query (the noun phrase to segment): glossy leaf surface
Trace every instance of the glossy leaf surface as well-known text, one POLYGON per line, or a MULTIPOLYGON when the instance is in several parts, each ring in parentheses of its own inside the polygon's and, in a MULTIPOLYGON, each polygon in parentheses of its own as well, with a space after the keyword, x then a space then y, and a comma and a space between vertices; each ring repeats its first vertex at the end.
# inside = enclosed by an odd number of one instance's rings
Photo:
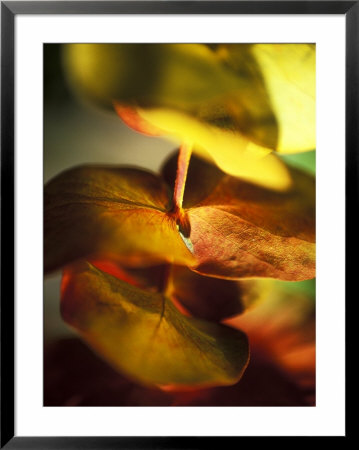
POLYGON ((93 166, 82 166, 62 173, 47 184, 45 188, 44 209, 44 227, 45 271, 52 271, 77 259, 98 255, 115 260, 125 260, 127 264, 138 264, 147 265, 164 261, 182 264, 193 264, 193 257, 182 241, 176 227, 175 221, 166 214, 170 198, 166 184, 153 174, 142 170, 93 166))
POLYGON ((115 368, 129 377, 145 385, 198 386, 227 385, 232 384, 239 380, 248 362, 248 344, 245 335, 238 330, 182 315, 164 295, 145 291, 122 281, 97 269, 88 263, 84 262, 65 269, 62 286, 61 312, 66 322, 73 326, 92 347, 99 354, 115 368))

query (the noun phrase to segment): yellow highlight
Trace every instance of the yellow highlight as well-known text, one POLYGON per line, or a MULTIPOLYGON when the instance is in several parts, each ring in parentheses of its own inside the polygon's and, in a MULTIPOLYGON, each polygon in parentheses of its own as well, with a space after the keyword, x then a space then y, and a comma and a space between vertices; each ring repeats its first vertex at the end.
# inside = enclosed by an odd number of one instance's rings
POLYGON ((114 103, 137 110, 143 119, 179 144, 190 141, 194 143, 195 150, 218 165, 225 172, 268 188, 282 191, 290 188, 291 180, 283 163, 270 154, 272 150, 282 153, 296 153, 316 149, 316 113, 315 109, 316 93, 316 53, 314 44, 223 44, 216 50, 204 44, 66 44, 64 48, 64 68, 70 83, 81 97, 111 109, 114 103))
POLYGON ((288 189, 291 185, 291 178, 284 164, 272 154, 270 150, 255 144, 239 133, 220 129, 202 122, 184 114, 175 111, 163 109, 138 109, 138 114, 152 125, 160 129, 176 142, 180 142, 183 135, 189 140, 195 142, 194 151, 207 159, 213 161, 224 171, 230 175, 240 177, 248 181, 273 189, 282 191, 288 189))
POLYGON ((279 140, 276 150, 283 153, 293 153, 314 150, 316 146, 316 110, 315 106, 316 96, 316 58, 315 45, 311 44, 257 44, 252 46, 252 51, 261 68, 267 88, 279 126, 279 140))

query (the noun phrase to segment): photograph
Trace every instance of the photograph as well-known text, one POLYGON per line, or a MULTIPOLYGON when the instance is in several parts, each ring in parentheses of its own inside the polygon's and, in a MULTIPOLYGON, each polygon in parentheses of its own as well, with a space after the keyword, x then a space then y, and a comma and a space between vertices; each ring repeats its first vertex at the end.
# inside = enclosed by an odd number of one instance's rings
POLYGON ((44 42, 43 49, 43 407, 316 407, 316 44, 312 42, 282 43, 150 43, 44 42))

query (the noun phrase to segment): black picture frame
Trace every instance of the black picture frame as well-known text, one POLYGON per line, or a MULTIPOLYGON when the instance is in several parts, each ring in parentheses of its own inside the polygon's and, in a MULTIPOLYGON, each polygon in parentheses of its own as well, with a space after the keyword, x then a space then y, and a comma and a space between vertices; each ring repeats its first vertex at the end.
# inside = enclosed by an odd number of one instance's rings
POLYGON ((2 201, 1 206, 1 388, 1 448, 12 449, 123 449, 140 448, 152 449, 167 448, 204 448, 210 446, 227 446, 238 445, 237 437, 70 437, 35 437, 15 436, 14 429, 15 416, 14 401, 14 247, 14 77, 14 57, 15 16, 21 14, 178 14, 317 14, 326 15, 330 14, 345 15, 346 27, 346 268, 346 299, 349 292, 354 292, 354 277, 349 275, 351 256, 358 240, 355 236, 357 223, 352 217, 353 205, 358 205, 359 108, 359 1, 107 1, 2 1, 1 6, 1 180, 2 201))

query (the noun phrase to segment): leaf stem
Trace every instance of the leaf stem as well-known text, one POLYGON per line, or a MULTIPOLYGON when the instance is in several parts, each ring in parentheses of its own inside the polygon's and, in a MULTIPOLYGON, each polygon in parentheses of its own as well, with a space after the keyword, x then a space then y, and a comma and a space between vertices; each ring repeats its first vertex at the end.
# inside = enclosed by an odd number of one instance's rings
POLYGON ((182 207, 185 187, 187 176, 190 159, 192 151, 192 143, 184 142, 179 149, 179 153, 177 163, 177 168, 176 177, 173 196, 173 207, 171 213, 171 215, 175 218, 177 226, 182 234, 187 237, 190 233, 190 227, 187 214, 185 212, 182 207))
POLYGON ((174 191, 173 197, 174 209, 177 210, 181 210, 182 208, 183 199, 186 180, 188 171, 189 163, 192 151, 192 144, 190 144, 185 142, 180 146, 177 164, 177 170, 174 191))

